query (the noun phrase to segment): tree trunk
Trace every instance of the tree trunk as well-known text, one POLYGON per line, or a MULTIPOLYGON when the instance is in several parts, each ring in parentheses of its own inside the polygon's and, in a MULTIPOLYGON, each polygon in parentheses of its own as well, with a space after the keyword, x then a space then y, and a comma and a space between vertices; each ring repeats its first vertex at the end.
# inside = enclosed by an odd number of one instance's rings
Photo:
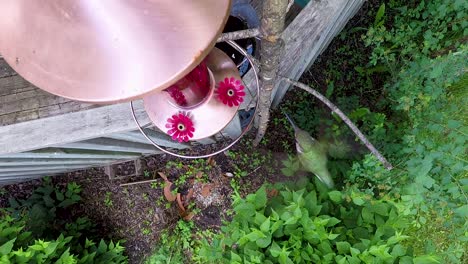
POLYGON ((266 131, 269 119, 271 100, 271 94, 277 80, 277 74, 279 66, 279 59, 281 55, 282 47, 281 34, 284 28, 284 21, 288 4, 288 0, 266 0, 263 2, 262 13, 261 26, 260 30, 262 38, 261 41, 260 62, 261 70, 260 74, 261 84, 261 90, 259 107, 258 112, 258 131, 253 145, 258 145, 266 131))

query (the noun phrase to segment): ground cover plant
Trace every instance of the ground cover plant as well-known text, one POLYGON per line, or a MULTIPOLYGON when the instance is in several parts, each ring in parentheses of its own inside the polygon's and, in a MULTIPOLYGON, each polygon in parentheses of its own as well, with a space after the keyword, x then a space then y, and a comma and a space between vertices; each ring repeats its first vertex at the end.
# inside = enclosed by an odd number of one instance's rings
POLYGON ((126 263, 127 258, 123 254, 124 248, 120 242, 107 241, 99 238, 93 229, 94 225, 88 218, 83 217, 66 219, 59 214, 64 210, 80 201, 80 186, 73 182, 69 183, 64 190, 51 184, 50 179, 46 178, 41 186, 37 187, 27 199, 21 200, 10 198, 10 206, 0 210, 0 263, 126 263))

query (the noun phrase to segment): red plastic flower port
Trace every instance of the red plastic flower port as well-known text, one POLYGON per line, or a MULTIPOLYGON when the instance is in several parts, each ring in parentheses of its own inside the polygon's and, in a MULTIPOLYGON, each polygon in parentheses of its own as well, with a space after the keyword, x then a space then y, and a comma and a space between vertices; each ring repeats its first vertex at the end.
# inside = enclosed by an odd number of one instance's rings
POLYGON ((243 97, 245 96, 244 87, 241 81, 232 77, 230 78, 226 78, 217 85, 216 93, 219 100, 230 107, 235 106, 239 106, 243 101, 243 97))
POLYGON ((180 112, 177 114, 172 115, 172 117, 167 119, 166 128, 170 129, 166 132, 173 137, 171 139, 181 142, 186 142, 190 140, 193 136, 193 132, 195 131, 194 125, 187 112, 180 112))
POLYGON ((172 86, 166 89, 166 90, 169 94, 175 101, 179 106, 185 106, 187 105, 187 101, 184 95, 177 87, 178 86, 172 86))

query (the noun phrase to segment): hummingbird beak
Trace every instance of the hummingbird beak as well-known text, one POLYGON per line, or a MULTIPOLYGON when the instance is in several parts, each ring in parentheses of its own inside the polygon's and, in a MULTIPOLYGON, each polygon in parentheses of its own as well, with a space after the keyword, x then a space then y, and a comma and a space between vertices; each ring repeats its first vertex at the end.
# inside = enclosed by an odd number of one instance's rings
POLYGON ((297 126, 296 125, 286 112, 283 112, 283 113, 286 117, 290 123, 294 130, 297 130, 297 126))

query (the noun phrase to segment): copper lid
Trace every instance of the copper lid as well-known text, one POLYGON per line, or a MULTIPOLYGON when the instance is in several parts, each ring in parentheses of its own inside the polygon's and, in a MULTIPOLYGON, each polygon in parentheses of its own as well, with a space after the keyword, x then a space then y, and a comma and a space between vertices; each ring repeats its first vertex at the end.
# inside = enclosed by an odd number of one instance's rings
POLYGON ((191 71, 211 50, 220 34, 227 19, 231 0, 168 0, 151 1, 147 0, 119 1, 82 0, 78 1, 64 0, 31 1, 27 0, 3 0, 1 4, 0 17, 0 53, 17 72, 33 84, 51 93, 74 100, 98 103, 122 102, 137 98, 156 90, 163 90, 191 71))

